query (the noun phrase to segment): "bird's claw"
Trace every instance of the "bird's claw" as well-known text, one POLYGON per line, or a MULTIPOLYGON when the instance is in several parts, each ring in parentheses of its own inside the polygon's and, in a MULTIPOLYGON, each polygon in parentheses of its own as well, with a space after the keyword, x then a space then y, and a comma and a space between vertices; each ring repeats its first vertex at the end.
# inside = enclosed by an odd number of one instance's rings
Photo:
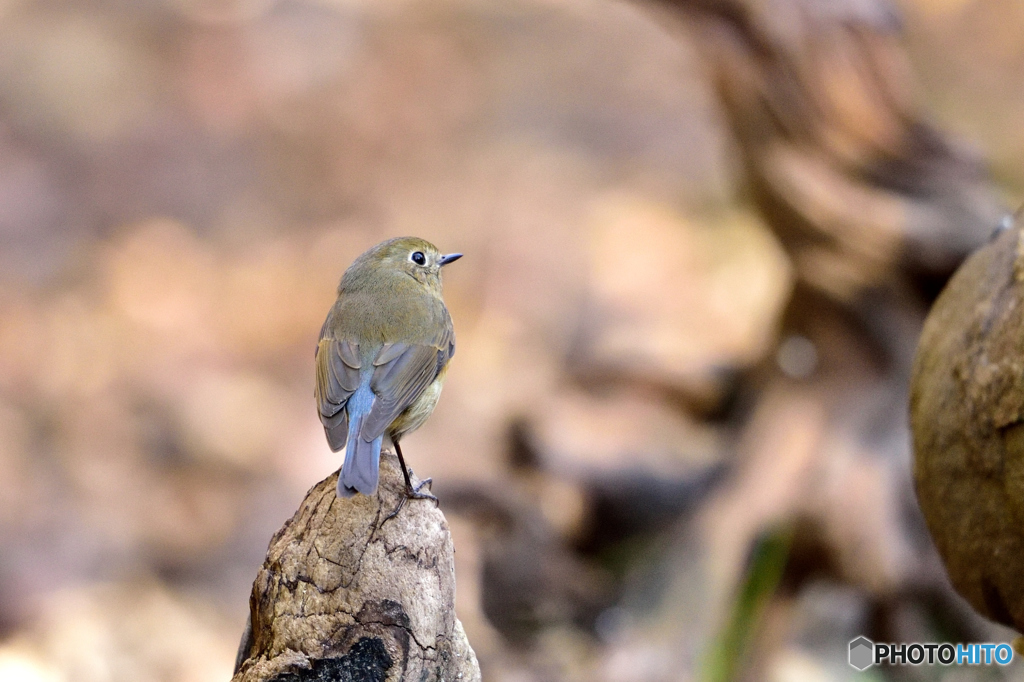
POLYGON ((383 520, 381 524, 394 517, 399 513, 408 499, 420 499, 431 500, 435 502, 436 507, 439 503, 438 498, 429 492, 421 492, 424 487, 429 487, 432 483, 432 479, 428 478, 420 481, 416 486, 407 485, 403 496, 400 497, 398 504, 393 511, 388 514, 383 520))
POLYGON ((431 477, 426 479, 422 480, 414 487, 406 487, 406 499, 426 499, 434 501, 436 506, 438 506, 439 502, 438 498, 429 492, 425 493, 420 491, 425 487, 432 487, 432 481, 431 477))

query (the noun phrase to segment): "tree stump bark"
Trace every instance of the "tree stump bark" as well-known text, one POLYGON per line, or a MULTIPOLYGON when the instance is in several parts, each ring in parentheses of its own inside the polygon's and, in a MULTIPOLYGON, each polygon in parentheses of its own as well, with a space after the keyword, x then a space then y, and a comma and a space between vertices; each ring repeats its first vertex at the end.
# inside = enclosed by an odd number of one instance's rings
POLYGON ((395 455, 384 452, 381 463, 381 481, 376 497, 336 498, 337 472, 310 489, 295 515, 273 536, 264 562, 255 579, 250 600, 250 620, 242 640, 233 682, 396 682, 402 680, 479 681, 478 663, 455 613, 454 549, 445 516, 429 501, 408 499, 396 517, 385 519, 401 500, 405 484, 395 455))

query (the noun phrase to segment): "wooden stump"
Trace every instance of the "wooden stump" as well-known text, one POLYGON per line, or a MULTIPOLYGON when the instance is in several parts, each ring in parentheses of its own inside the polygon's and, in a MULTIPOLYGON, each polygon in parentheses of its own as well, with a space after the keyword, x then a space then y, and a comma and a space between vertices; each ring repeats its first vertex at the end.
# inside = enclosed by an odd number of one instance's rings
POLYGON ((336 498, 336 473, 312 487, 296 513, 272 539, 265 560, 256 577, 250 599, 250 624, 242 641, 233 682, 372 681, 376 682, 480 680, 478 664, 455 612, 454 550, 446 519, 432 501, 409 499, 396 517, 384 519, 400 502, 404 486, 396 456, 385 452, 381 464, 381 485, 375 497, 336 498))

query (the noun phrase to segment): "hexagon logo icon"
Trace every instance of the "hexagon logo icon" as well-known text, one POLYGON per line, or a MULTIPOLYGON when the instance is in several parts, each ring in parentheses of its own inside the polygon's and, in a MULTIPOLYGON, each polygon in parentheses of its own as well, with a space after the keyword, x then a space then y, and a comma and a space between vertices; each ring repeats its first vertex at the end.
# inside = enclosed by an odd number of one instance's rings
POLYGON ((849 642, 849 664, 858 670, 862 671, 873 665, 873 653, 874 645, 872 641, 863 636, 861 636, 849 642))

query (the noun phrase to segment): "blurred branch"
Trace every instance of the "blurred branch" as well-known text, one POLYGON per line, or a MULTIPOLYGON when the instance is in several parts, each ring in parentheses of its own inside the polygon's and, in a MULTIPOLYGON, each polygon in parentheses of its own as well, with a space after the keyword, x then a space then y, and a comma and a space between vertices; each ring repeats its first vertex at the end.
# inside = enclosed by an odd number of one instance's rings
POLYGON ((768 3, 745 0, 664 0, 661 4, 683 12, 712 69, 722 103, 739 146, 754 201, 791 254, 801 279, 840 301, 850 302, 869 289, 887 284, 899 269, 921 277, 945 279, 967 254, 982 244, 1006 211, 992 191, 980 160, 955 145, 917 106, 914 77, 900 39, 898 13, 887 0, 815 2, 807 0, 780 0, 768 3))

